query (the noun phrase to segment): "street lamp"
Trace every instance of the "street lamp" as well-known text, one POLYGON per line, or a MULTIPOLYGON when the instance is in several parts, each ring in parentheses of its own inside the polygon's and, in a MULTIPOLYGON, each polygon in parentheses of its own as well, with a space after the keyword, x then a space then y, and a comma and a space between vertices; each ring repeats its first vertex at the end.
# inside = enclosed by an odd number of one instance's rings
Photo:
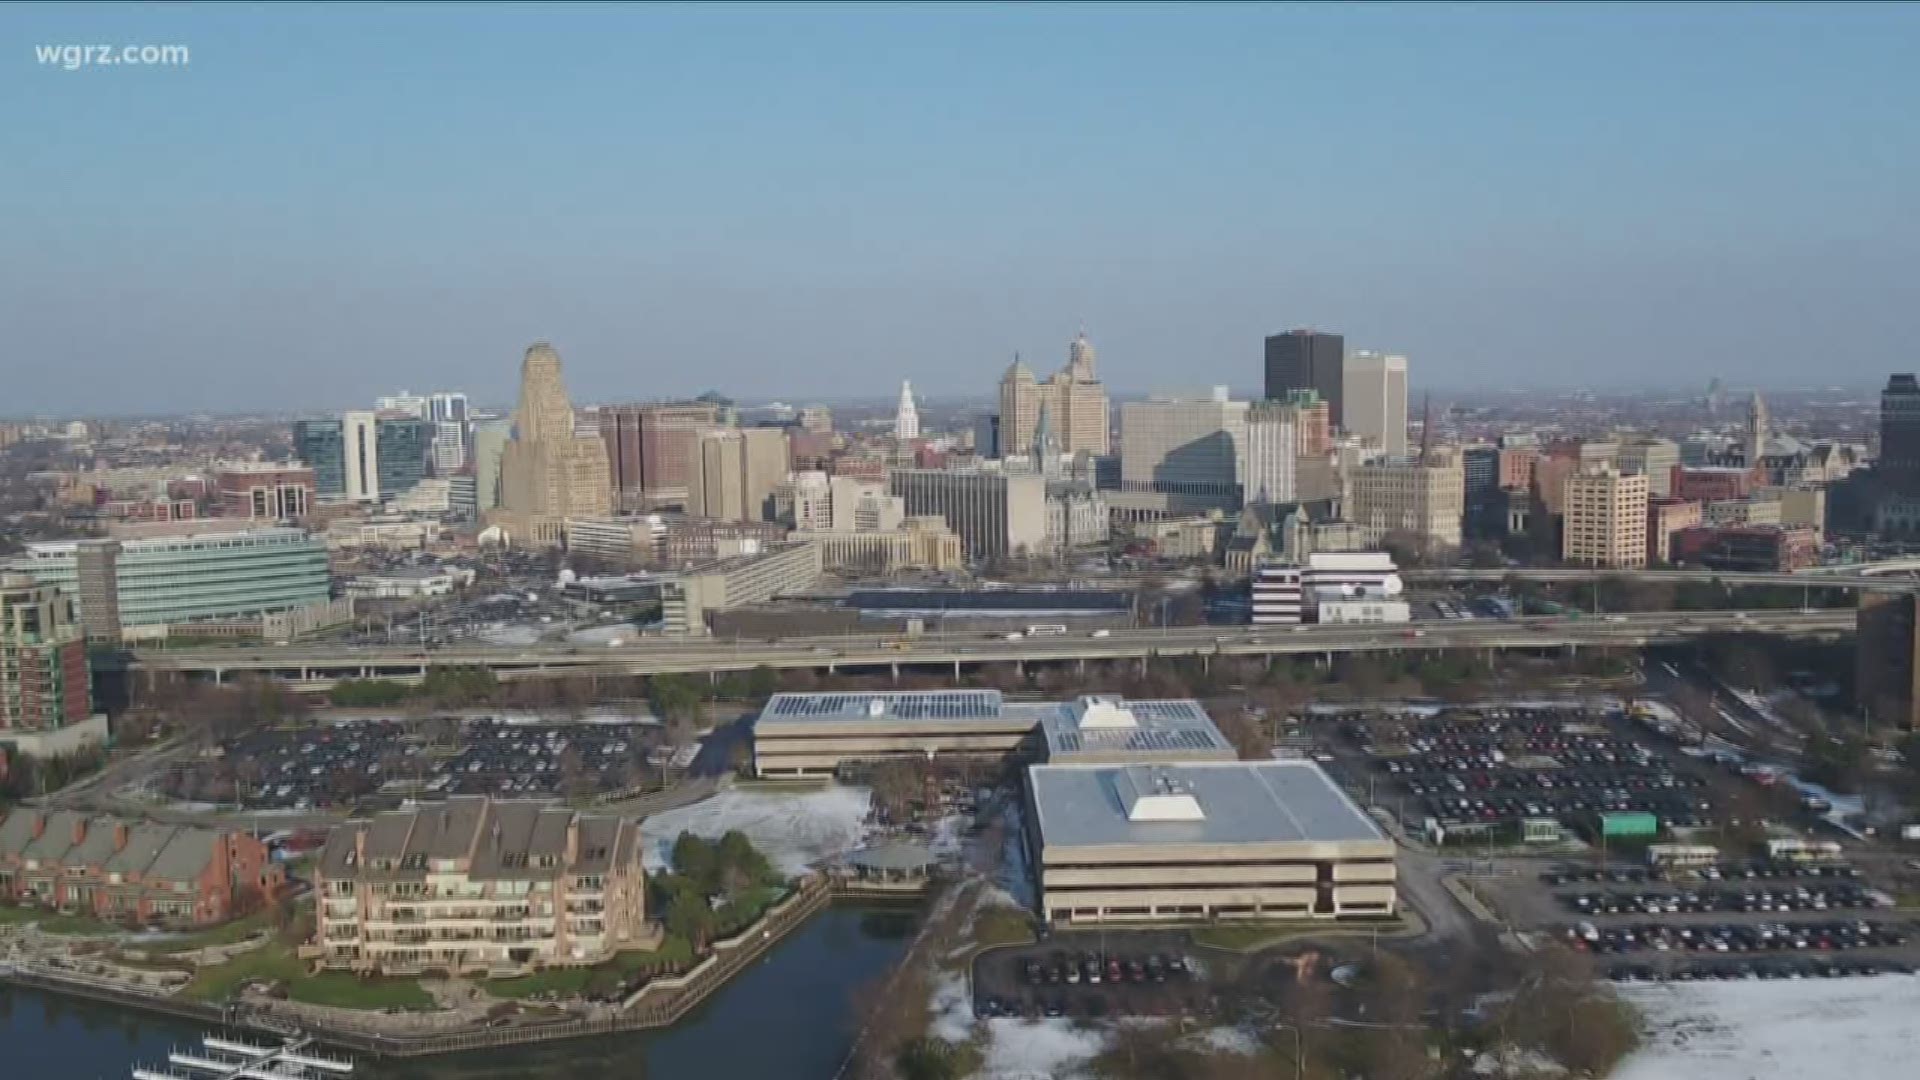
POLYGON ((1299 1026, 1275 1020, 1272 1025, 1277 1028, 1288 1031, 1294 1036, 1295 1048, 1295 1080, 1301 1080, 1304 1076, 1304 1053, 1303 1032, 1299 1026))

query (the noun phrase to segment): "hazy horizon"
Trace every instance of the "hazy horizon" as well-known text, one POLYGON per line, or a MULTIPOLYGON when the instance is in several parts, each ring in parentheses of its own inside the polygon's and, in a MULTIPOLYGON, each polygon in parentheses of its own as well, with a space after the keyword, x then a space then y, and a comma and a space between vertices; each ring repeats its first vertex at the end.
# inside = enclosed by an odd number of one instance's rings
POLYGON ((1915 363, 1907 324, 1920 231, 1913 209, 1920 7, 1823 6, 490 8, 5 7, 0 100, 19 103, 0 139, 0 316, 12 352, 0 414, 65 416, 327 410, 407 388, 464 390, 478 402, 510 402, 522 349, 543 337, 557 344, 578 402, 682 396, 713 388, 743 400, 885 399, 905 378, 930 397, 985 397, 1016 350, 1039 372, 1055 369, 1083 324, 1115 393, 1258 381, 1263 335, 1304 324, 1345 333, 1349 346, 1408 354, 1413 386, 1441 392, 1659 387, 1873 385, 1915 363), (187 67, 66 69, 34 62, 33 47, 73 42, 179 43, 192 49, 187 67))

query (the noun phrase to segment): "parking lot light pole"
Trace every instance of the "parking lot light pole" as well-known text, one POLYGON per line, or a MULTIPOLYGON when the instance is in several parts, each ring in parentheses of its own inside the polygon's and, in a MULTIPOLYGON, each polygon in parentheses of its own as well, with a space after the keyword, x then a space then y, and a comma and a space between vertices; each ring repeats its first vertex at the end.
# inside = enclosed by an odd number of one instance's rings
POLYGON ((1304 1076, 1304 1052, 1303 1033, 1299 1026, 1282 1022, 1277 1020, 1272 1022, 1276 1028, 1289 1031, 1294 1036, 1295 1048, 1295 1080, 1301 1080, 1304 1076))

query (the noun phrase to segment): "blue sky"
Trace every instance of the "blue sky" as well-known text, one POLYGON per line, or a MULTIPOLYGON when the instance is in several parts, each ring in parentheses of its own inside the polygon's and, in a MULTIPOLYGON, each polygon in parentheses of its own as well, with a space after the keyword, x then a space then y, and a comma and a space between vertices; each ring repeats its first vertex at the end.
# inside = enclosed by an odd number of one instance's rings
POLYGON ((901 377, 934 394, 985 393, 1015 350, 1049 369, 1084 322, 1110 384, 1121 391, 1256 381, 1262 335, 1299 324, 1345 331, 1350 345, 1407 352, 1416 385, 1467 387, 1863 383, 1916 362, 1911 313, 1920 297, 1920 7, 1878 7, 567 7, 210 7, 0 7, 0 323, 9 346, 0 413, 345 406, 394 389, 457 388, 505 401, 527 342, 554 340, 581 400, 666 396, 717 386, 742 398, 889 395, 901 377), (35 63, 35 44, 187 44, 189 67, 64 70, 35 63))

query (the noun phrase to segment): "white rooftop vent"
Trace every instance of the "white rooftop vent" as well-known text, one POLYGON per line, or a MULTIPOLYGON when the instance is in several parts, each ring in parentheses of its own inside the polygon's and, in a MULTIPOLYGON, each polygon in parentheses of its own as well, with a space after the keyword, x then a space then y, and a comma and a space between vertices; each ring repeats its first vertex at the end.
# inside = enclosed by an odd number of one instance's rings
POLYGON ((1140 726, 1132 710, 1125 707, 1123 698, 1101 695, 1083 695, 1072 705, 1076 727, 1083 729, 1134 729, 1140 726))
POLYGON ((1130 822, 1173 822, 1205 820, 1205 815, 1191 788, 1183 781, 1161 770, 1134 767, 1122 770, 1114 781, 1130 822))
POLYGON ((873 697, 868 700, 866 708, 867 715, 871 718, 879 718, 885 715, 887 708, 885 700, 879 697, 873 697))

